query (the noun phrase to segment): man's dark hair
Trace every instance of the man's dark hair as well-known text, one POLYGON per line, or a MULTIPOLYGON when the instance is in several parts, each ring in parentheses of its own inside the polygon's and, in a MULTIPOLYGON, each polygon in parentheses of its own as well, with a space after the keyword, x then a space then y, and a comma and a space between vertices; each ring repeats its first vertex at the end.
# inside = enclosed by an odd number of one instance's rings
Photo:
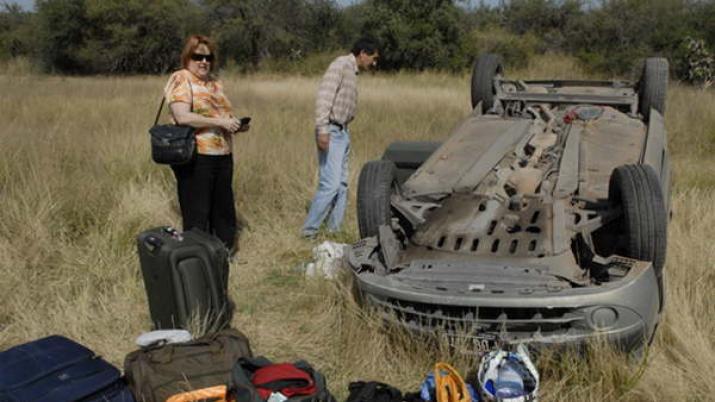
POLYGON ((375 42, 368 38, 362 38, 357 40, 353 46, 351 51, 354 56, 358 56, 363 50, 366 54, 370 55, 374 54, 378 50, 377 46, 375 42))

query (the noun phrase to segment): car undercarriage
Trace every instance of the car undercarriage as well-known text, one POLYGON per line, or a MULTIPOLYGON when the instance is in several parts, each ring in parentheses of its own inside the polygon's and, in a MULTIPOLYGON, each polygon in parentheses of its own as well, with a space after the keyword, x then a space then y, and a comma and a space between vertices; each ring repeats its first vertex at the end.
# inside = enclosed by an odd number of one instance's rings
POLYGON ((363 299, 413 331, 464 338, 476 349, 483 351, 495 342, 545 344, 578 344, 594 337, 604 337, 625 350, 633 350, 651 341, 663 307, 663 284, 670 175, 663 118, 667 63, 664 59, 647 59, 641 82, 603 81, 525 81, 504 79, 500 59, 493 54, 478 58, 472 77, 472 111, 443 143, 393 143, 380 160, 368 162, 361 171, 358 189, 358 218, 362 238, 347 254, 363 299))

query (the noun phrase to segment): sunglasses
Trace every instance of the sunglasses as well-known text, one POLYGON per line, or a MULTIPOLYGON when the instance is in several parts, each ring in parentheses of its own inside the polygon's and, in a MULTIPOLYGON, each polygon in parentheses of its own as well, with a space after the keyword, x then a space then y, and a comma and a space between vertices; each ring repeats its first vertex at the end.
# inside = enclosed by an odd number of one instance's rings
POLYGON ((213 62, 214 60, 214 55, 212 54, 202 54, 194 53, 190 55, 191 60, 198 62, 200 61, 213 62))

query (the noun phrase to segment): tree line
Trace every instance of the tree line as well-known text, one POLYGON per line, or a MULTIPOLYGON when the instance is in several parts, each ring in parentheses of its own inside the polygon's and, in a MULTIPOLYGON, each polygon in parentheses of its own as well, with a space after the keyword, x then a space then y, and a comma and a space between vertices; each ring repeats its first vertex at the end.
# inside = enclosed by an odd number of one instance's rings
POLYGON ((346 50, 357 37, 368 35, 382 48, 380 67, 385 70, 418 70, 433 69, 459 71, 469 68, 476 55, 482 52, 499 52, 509 65, 525 65, 534 54, 551 52, 574 55, 592 70, 613 74, 628 72, 639 59, 653 55, 668 57, 678 78, 694 81, 712 79, 715 38, 715 0, 502 0, 498 6, 454 0, 366 0, 344 8, 331 0, 38 0, 32 13, 24 11, 18 6, 5 3, 0 15, 0 61, 23 56, 48 72, 68 74, 107 74, 164 73, 175 68, 183 41, 190 33, 203 33, 215 39, 220 49, 219 60, 225 65, 245 70, 280 70, 316 72, 325 68, 326 59, 341 49, 346 50))

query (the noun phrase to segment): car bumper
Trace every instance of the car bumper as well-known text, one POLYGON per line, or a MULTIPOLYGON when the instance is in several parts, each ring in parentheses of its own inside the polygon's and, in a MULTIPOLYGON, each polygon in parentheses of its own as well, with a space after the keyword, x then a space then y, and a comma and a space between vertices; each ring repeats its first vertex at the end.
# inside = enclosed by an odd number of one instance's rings
MULTIPOLYGON (((462 290, 449 289, 426 282, 422 283, 402 279, 396 275, 380 275, 368 272, 355 273, 355 278, 364 301, 375 307, 389 320, 396 320, 401 325, 418 333, 430 335, 442 334, 451 340, 462 339, 482 346, 494 340, 507 343, 529 343, 533 346, 580 345, 596 338, 605 340, 628 352, 648 341, 659 319, 659 297, 656 276, 651 264, 639 261, 623 259, 629 263, 629 269, 623 276, 603 284, 583 287, 551 287, 526 289, 522 288, 479 288, 478 292, 469 291, 469 285, 462 290)), ((443 261, 431 261, 437 268, 443 261)))

